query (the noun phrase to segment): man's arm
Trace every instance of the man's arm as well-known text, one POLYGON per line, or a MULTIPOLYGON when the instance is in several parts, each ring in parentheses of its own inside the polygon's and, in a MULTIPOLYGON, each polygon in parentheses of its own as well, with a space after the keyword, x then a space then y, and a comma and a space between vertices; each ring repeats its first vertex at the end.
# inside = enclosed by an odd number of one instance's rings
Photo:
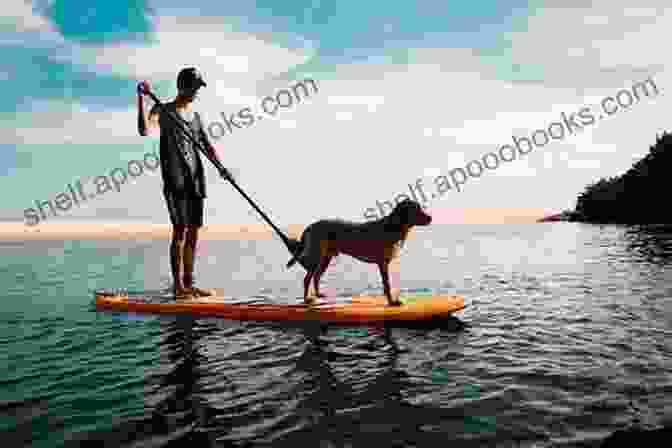
MULTIPOLYGON (((144 136, 148 135, 148 131, 158 129, 159 125, 158 119, 159 117, 159 110, 156 104, 155 104, 150 111, 149 116, 145 115, 143 95, 140 92, 140 85, 138 90, 138 129, 139 135, 144 136)), ((148 83, 147 86, 148 89, 148 83)))

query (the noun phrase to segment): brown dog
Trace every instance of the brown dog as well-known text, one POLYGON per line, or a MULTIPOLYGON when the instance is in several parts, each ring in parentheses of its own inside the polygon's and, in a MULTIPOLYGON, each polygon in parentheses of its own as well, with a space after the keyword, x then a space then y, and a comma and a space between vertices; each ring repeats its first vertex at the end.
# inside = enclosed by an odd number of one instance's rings
POLYGON ((319 293, 319 283, 332 258, 340 254, 346 254, 364 262, 377 264, 382 278, 385 295, 390 305, 401 305, 392 299, 389 281, 389 263, 397 256, 399 249, 404 243, 411 228, 417 225, 429 225, 433 219, 424 212, 420 204, 407 198, 398 204, 389 215, 378 220, 362 223, 357 223, 334 219, 320 220, 308 226, 303 232, 300 242, 296 241, 298 249, 294 256, 287 264, 287 269, 298 261, 306 268, 307 273, 304 279, 304 302, 311 303, 308 297, 309 286, 312 277, 317 297, 326 297, 319 293))

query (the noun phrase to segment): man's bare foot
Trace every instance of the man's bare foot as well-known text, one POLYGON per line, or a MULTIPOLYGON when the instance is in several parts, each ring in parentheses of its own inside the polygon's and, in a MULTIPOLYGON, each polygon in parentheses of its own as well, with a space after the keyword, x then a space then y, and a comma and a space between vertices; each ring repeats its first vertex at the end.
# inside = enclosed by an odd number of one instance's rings
POLYGON ((176 299, 188 299, 192 298, 192 294, 189 288, 179 287, 175 287, 173 288, 174 294, 176 299))
POLYGON ((191 287, 187 288, 194 297, 203 297, 212 296, 213 294, 212 292, 195 287, 191 287))
POLYGON ((400 299, 398 295, 395 294, 393 299, 392 295, 388 296, 387 297, 388 305, 393 306, 400 306, 403 304, 400 299))

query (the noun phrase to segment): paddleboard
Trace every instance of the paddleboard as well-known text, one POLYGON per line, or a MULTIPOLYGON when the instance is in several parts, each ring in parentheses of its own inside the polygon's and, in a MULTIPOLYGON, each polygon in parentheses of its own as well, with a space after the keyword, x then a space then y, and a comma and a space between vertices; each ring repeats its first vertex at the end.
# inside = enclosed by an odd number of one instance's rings
POLYGON ((254 297, 242 300, 226 296, 222 289, 211 289, 214 295, 200 298, 177 299, 168 291, 148 291, 140 292, 99 290, 95 292, 95 309, 141 313, 162 313, 175 314, 184 313, 194 315, 220 317, 232 320, 279 321, 316 321, 347 324, 392 321, 419 321, 439 319, 450 315, 465 308, 464 298, 457 296, 430 294, 402 294, 400 298, 402 306, 389 306, 384 296, 368 296, 336 297, 321 299, 313 305, 305 305, 301 298, 292 303, 275 302, 263 297, 254 297))

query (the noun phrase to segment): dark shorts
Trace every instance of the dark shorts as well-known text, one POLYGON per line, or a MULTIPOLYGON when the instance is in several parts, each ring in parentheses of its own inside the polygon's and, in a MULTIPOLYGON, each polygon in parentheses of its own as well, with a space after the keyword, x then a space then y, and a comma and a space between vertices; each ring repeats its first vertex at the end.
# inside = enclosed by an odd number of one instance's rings
POLYGON ((164 190, 164 196, 169 213, 172 225, 190 225, 203 226, 204 199, 188 195, 176 195, 168 190, 164 190))

